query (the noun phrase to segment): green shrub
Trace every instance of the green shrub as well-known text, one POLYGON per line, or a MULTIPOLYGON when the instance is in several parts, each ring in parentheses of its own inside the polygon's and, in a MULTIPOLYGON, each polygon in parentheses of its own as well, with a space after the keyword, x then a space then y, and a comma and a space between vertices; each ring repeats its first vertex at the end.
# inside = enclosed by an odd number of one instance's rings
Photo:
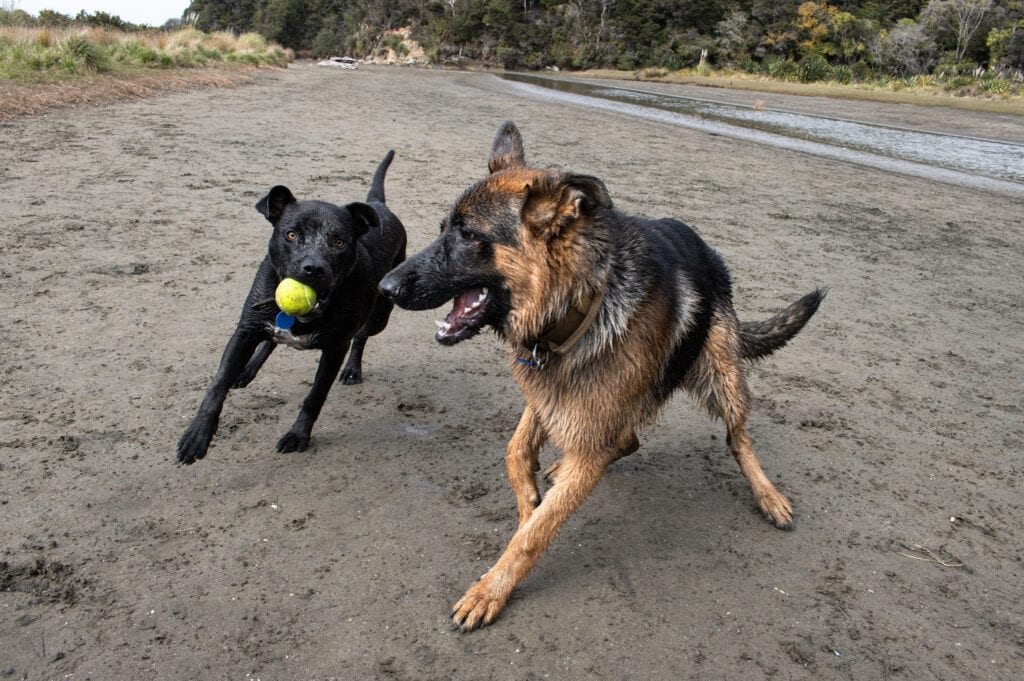
POLYGON ((140 48, 137 54, 137 58, 138 62, 144 65, 154 65, 159 63, 160 59, 160 54, 154 49, 147 47, 140 47, 140 48))
POLYGON ((750 57, 745 57, 740 64, 740 68, 744 71, 751 74, 760 74, 762 70, 761 64, 752 58, 750 57))
POLYGON ((766 69, 769 76, 781 80, 795 80, 799 74, 799 66, 793 61, 788 59, 784 60, 777 57, 770 57, 765 63, 766 69))
POLYGON ((835 82, 845 84, 849 84, 853 79, 853 71, 849 66, 843 65, 837 65, 829 69, 829 79, 835 82))
POLYGON ((984 91, 992 94, 1005 95, 1009 95, 1013 93, 1014 89, 1012 84, 1007 80, 1000 78, 986 78, 980 82, 979 87, 984 91))
POLYGON ((96 43, 80 35, 70 35, 62 42, 58 48, 62 68, 70 72, 80 71, 87 72, 94 72, 105 70, 107 66, 107 58, 96 43))
POLYGON ((519 67, 522 61, 522 53, 517 49, 510 47, 498 47, 496 51, 496 57, 502 64, 505 69, 511 70, 519 67))
POLYGON ((827 60, 819 54, 812 53, 803 57, 799 63, 798 68, 798 73, 800 81, 805 82, 815 82, 823 80, 829 75, 829 66, 827 60))
POLYGON ((975 79, 970 76, 957 76, 947 81, 944 87, 948 90, 951 89, 956 89, 970 86, 975 84, 975 79))
POLYGON ((852 76, 855 81, 861 82, 870 80, 873 76, 873 72, 871 67, 866 61, 857 61, 851 68, 852 76))
POLYGON ((624 51, 619 57, 616 63, 616 68, 627 71, 632 71, 638 69, 638 61, 636 53, 631 51, 624 51))

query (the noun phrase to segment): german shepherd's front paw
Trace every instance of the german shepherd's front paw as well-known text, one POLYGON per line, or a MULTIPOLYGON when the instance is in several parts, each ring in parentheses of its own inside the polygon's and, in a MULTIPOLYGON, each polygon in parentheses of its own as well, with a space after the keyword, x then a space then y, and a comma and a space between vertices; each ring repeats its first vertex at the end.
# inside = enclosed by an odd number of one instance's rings
POLYGON ((492 587, 492 582, 486 574, 472 587, 465 594, 455 605, 452 612, 452 623, 463 632, 467 632, 491 624, 497 617, 508 600, 508 594, 497 593, 492 587))
POLYGON ((793 530, 793 510, 791 502, 783 494, 773 490, 773 493, 763 495, 756 499, 762 513, 773 526, 783 530, 793 530))
POLYGON ((288 431, 279 441, 276 448, 278 453, 288 453, 305 451, 308 447, 310 436, 307 434, 297 433, 293 431, 288 431))

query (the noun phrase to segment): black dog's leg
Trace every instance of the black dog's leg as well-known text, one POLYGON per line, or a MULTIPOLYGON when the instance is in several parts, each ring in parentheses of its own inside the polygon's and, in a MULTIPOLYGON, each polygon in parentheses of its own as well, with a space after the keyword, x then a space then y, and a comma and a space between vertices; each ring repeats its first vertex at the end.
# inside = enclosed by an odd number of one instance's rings
POLYGON ((362 379, 362 370, 361 365, 363 353, 368 337, 376 335, 383 331, 389 320, 390 314, 394 307, 393 303, 383 296, 378 296, 370 316, 364 326, 353 339, 349 357, 339 379, 341 383, 349 385, 361 383, 362 379))
POLYGON ((283 453, 304 451, 308 446, 312 427, 317 418, 341 366, 348 344, 347 340, 339 345, 341 350, 323 351, 312 388, 304 401, 298 417, 289 431, 278 442, 277 451, 283 453))
POLYGON ((257 348, 252 357, 246 365, 232 387, 236 389, 247 387, 255 377, 277 345, 271 341, 263 341, 257 348))
POLYGON ((363 353, 368 336, 361 331, 353 340, 347 361, 339 376, 339 382, 343 384, 350 385, 358 384, 362 382, 362 372, 361 363, 363 353))
POLYGON ((205 456, 211 440, 218 427, 219 417, 224 401, 229 390, 234 384, 259 343, 259 338, 241 330, 236 330, 226 347, 212 385, 204 397, 197 414, 188 428, 179 440, 177 451, 177 459, 180 464, 191 464, 205 456))

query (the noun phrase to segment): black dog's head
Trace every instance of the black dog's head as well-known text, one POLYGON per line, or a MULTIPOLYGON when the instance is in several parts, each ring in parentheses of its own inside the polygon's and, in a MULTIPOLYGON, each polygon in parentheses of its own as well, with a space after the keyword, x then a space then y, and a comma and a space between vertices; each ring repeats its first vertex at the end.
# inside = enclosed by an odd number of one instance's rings
POLYGON ((612 207, 603 183, 593 177, 527 168, 521 135, 513 123, 506 122, 495 137, 488 165, 490 175, 465 191, 441 222, 441 234, 432 244, 386 275, 380 284, 380 291, 402 308, 417 310, 435 308, 454 298, 453 309, 439 325, 436 340, 449 346, 472 337, 487 325, 513 340, 539 331, 550 311, 549 305, 562 303, 575 272, 581 270, 585 249, 579 248, 578 237, 598 209, 612 207))
POLYGON ((356 243, 366 232, 379 226, 379 218, 373 208, 365 203, 355 202, 342 206, 314 200, 298 201, 286 187, 277 185, 256 204, 256 208, 275 227, 268 248, 270 260, 279 278, 293 278, 313 288, 320 302, 325 304, 336 285, 346 277, 356 263, 356 243))

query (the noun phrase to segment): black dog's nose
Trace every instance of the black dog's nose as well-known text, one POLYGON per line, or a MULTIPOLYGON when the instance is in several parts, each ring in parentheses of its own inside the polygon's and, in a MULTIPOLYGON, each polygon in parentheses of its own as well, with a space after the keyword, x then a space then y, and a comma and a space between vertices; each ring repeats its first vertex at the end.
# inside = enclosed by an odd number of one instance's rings
POLYGON ((312 277, 319 277, 323 275, 326 269, 322 265, 315 263, 307 262, 302 265, 302 270, 305 275, 312 277))
POLYGON ((389 274, 382 279, 379 284, 379 289, 382 294, 390 300, 394 301, 400 293, 401 289, 401 284, 400 277, 389 274))

